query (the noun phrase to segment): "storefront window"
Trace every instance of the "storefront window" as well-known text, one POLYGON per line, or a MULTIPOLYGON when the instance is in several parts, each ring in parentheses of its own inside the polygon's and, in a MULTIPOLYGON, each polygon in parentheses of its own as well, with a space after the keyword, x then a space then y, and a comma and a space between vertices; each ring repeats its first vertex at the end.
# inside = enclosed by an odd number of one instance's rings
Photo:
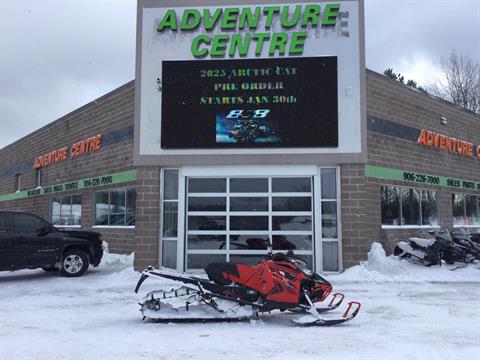
POLYGON ((119 189, 95 192, 94 196, 95 208, 95 225, 100 226, 133 226, 135 222, 136 192, 134 188, 123 189, 119 189))
POLYGON ((164 266, 170 268, 176 268, 177 252, 177 241, 171 241, 165 240, 163 241, 162 242, 162 266, 164 266))
POLYGON ((20 174, 16 174, 15 177, 15 190, 16 192, 20 192, 21 190, 21 176, 20 174))
POLYGON ((478 201, 479 197, 471 195, 466 195, 465 199, 466 213, 466 224, 469 225, 480 225, 480 210, 478 205, 478 201))
POLYGON ((95 225, 109 225, 109 191, 103 191, 101 192, 97 192, 94 194, 95 210, 95 225))
POLYGON ((338 269, 338 243, 336 242, 323 242, 322 247, 323 270, 326 271, 337 271, 338 269))
POLYGON ((415 189, 409 188, 401 188, 402 220, 402 225, 420 225, 420 202, 419 191, 415 189))
POLYGON ((401 225, 400 216, 400 196, 397 188, 391 187, 381 186, 381 207, 382 221, 382 225, 401 225))
POLYGON ((465 194, 452 194, 453 222, 454 226, 475 225, 480 225, 480 196, 471 195, 465 194))
POLYGON ((60 198, 56 198, 52 199, 51 204, 51 221, 53 225, 62 226, 72 226, 81 225, 81 210, 82 206, 81 199, 81 195, 75 195, 73 196, 64 196, 60 198))
MULTIPOLYGON (((162 266, 175 269, 177 265, 178 228, 178 203, 179 171, 176 169, 164 169, 162 172, 162 184, 163 188, 162 195, 162 227, 161 231, 162 247, 162 266)), ((198 209, 198 211, 207 211, 208 208, 221 206, 221 200, 217 199, 204 203, 201 198, 197 198, 188 203, 187 207, 188 211, 193 211, 193 209, 198 209)), ((199 184, 199 190, 204 190, 209 187, 203 184, 199 184)), ((199 240, 200 246, 204 246, 203 242, 199 240)))
POLYGON ((337 238, 337 206, 336 202, 322 202, 322 238, 337 238))
POLYGON ((110 192, 110 225, 125 225, 126 213, 126 202, 125 189, 120 190, 115 190, 110 192))
POLYGON ((322 199, 336 199, 336 168, 324 168, 321 172, 321 195, 322 199))
POLYGON ((401 187, 381 186, 381 203, 382 225, 407 226, 438 226, 439 221, 438 216, 438 197, 437 193, 433 191, 401 187))
POLYGON ((438 202, 437 193, 432 191, 422 190, 421 195, 422 193, 421 203, 422 225, 436 226, 439 224, 438 211, 438 202))
POLYGON ((35 179, 36 187, 41 187, 42 185, 42 173, 43 173, 42 169, 37 169, 35 173, 35 179))
POLYGON ((298 256, 302 256, 308 261, 310 268, 313 264, 313 228, 312 177, 241 177, 200 178, 187 178, 187 216, 186 220, 187 240, 187 269, 202 269, 216 258, 233 262, 238 261, 255 264, 265 255, 269 246, 275 251, 294 250, 298 256))

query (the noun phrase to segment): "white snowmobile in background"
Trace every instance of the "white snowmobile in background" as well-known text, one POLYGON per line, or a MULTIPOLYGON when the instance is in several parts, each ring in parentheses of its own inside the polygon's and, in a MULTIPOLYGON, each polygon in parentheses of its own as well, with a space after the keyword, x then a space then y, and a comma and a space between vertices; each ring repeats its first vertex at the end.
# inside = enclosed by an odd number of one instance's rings
POLYGON ((470 249, 465 246, 466 242, 463 245, 454 241, 448 229, 443 228, 429 231, 433 237, 428 239, 413 237, 409 238, 408 242, 402 241, 397 244, 394 250, 394 255, 402 258, 406 258, 415 263, 419 263, 427 266, 447 264, 465 264, 476 260, 476 256, 472 254, 470 249))

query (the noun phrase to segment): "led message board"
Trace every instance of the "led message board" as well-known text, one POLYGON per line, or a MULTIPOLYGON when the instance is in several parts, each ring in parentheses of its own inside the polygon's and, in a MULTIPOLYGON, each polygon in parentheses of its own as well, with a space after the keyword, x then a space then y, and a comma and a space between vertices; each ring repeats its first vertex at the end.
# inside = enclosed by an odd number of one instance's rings
POLYGON ((337 57, 304 57, 300 58, 254 59, 242 60, 164 61, 162 65, 162 112, 161 145, 163 149, 277 147, 338 147, 337 80, 337 57))

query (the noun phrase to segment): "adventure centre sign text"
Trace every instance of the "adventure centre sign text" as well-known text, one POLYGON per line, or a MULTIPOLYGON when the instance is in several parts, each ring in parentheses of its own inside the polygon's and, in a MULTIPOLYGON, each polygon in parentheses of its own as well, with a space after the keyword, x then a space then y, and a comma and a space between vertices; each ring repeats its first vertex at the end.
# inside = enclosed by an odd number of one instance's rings
POLYGON ((167 30, 185 32, 192 32, 201 28, 208 32, 221 31, 221 34, 201 34, 195 37, 191 44, 191 54, 197 58, 202 58, 208 55, 212 57, 226 57, 247 56, 250 48, 254 48, 256 57, 261 55, 264 48, 268 48, 268 56, 281 55, 302 55, 307 37, 307 28, 335 26, 340 9, 340 3, 322 5, 317 4, 297 5, 244 7, 211 8, 200 9, 190 8, 183 9, 183 13, 178 14, 176 9, 168 9, 159 22, 157 32, 162 33, 167 30), (304 31, 285 32, 291 29, 300 27, 304 31), (271 31, 280 27, 280 31, 271 31), (233 33, 237 30, 242 33, 233 33))

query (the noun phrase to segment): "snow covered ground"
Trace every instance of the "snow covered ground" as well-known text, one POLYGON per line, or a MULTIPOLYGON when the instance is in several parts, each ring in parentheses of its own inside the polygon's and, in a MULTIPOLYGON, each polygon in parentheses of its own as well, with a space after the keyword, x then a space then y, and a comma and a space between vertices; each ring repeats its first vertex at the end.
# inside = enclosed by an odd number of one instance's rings
MULTIPOLYGON (((350 269, 342 274, 327 276, 337 291, 343 291, 348 298, 360 301, 364 305, 357 318, 348 323, 328 328, 317 327, 303 328, 297 327, 288 320, 294 316, 278 313, 266 314, 259 320, 236 323, 190 324, 154 324, 141 322, 137 302, 141 296, 134 293, 133 289, 139 277, 131 265, 134 256, 107 255, 99 268, 91 270, 82 277, 73 279, 64 278, 37 270, 0 273, 0 359, 192 359, 387 359, 480 359, 480 270, 476 266, 450 271, 443 268, 425 268, 384 256, 382 248, 376 247, 370 253, 369 262, 350 269)), ((141 288, 141 294, 171 283, 148 279, 141 288)))

